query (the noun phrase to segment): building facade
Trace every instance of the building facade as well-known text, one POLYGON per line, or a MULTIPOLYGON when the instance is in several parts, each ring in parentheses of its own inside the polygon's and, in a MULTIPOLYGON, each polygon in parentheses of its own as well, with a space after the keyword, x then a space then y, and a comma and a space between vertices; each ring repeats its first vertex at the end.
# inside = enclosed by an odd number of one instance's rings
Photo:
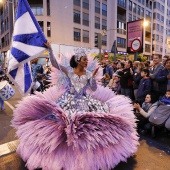
MULTIPOLYGON (((63 44, 73 46, 78 46, 90 48, 94 48, 95 45, 94 40, 96 33, 102 33, 102 49, 110 50, 116 39, 118 52, 122 53, 126 53, 126 32, 127 22, 143 19, 149 22, 148 26, 144 28, 144 34, 143 55, 149 56, 158 55, 169 55, 166 45, 168 35, 170 35, 170 4, 169 0, 71 0, 67 1, 55 0, 28 0, 31 8, 47 38, 52 44, 63 44)), ((5 52, 9 49, 13 26, 13 19, 12 12, 13 7, 16 8, 16 4, 15 0, 11 1, 14 3, 9 3, 9 0, 0 5, 0 11, 1 33, 0 37, 1 41, 1 52, 5 52)))

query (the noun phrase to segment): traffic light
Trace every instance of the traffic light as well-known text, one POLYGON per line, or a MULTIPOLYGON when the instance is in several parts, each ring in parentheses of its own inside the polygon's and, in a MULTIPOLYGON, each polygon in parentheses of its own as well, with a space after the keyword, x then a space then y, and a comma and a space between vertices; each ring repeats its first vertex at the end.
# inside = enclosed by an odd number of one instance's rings
POLYGON ((100 49, 101 49, 102 43, 102 34, 101 33, 97 33, 95 36, 95 47, 99 48, 100 49))

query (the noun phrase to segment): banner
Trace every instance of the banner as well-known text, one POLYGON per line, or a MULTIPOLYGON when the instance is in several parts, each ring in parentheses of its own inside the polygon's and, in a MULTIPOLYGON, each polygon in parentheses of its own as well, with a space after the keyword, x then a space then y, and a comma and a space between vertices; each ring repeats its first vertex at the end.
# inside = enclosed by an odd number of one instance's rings
POLYGON ((132 45, 132 43, 134 39, 138 39, 141 43, 141 47, 138 52, 141 53, 143 52, 143 19, 138 20, 129 22, 127 22, 127 53, 134 53, 134 52, 131 47, 132 45))

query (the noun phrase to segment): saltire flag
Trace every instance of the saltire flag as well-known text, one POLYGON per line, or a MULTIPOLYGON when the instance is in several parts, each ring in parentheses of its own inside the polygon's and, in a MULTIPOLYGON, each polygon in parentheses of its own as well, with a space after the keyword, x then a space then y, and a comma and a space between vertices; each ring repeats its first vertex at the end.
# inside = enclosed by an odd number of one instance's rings
POLYGON ((8 67, 8 71, 10 79, 11 79, 18 88, 19 90, 22 94, 26 94, 30 89, 32 85, 32 78, 30 66, 29 61, 35 58, 41 54, 45 49, 46 51, 46 47, 44 43, 47 42, 47 41, 42 30, 37 21, 33 13, 32 12, 27 0, 18 0, 18 4, 15 22, 14 27, 12 40, 10 53, 8 67))

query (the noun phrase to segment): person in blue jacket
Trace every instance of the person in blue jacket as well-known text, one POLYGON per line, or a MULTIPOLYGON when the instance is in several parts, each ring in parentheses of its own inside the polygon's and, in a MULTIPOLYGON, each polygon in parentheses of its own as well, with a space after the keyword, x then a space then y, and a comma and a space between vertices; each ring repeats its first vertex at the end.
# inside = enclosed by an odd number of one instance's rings
POLYGON ((149 70, 147 69, 143 69, 143 71, 141 71, 141 75, 142 79, 140 81, 137 93, 137 99, 140 104, 142 104, 144 102, 145 98, 146 95, 151 92, 151 86, 152 86, 151 84, 151 80, 149 76, 149 70))

